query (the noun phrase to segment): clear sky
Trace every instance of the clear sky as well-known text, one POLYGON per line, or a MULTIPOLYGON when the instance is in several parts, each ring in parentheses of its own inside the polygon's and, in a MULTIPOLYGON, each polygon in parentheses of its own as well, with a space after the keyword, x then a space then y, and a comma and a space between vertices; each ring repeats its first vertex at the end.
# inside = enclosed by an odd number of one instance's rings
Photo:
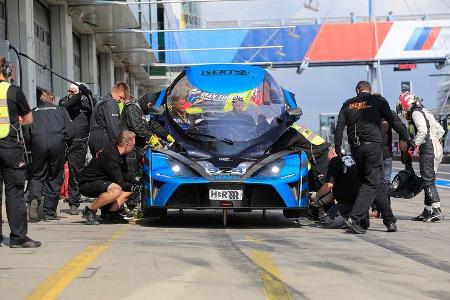
MULTIPOLYGON (((274 69, 270 71, 281 85, 296 94, 297 101, 304 111, 302 122, 314 130, 319 130, 319 120, 318 116, 320 112, 338 112, 343 101, 354 96, 354 87, 358 81, 367 79, 366 67, 362 66, 353 67, 323 67, 309 68, 300 75, 296 74, 295 69, 274 69)), ((303 7, 305 0, 256 0, 255 1, 208 3, 202 4, 201 12, 205 21, 247 20, 288 19, 319 17, 349 17, 351 12, 358 16, 368 16, 368 1, 362 0, 318 0, 319 6, 319 12, 312 11, 303 7)), ((450 73, 449 67, 438 72, 432 64, 418 65, 416 70, 405 72, 393 72, 393 66, 382 66, 382 74, 384 95, 390 102, 392 109, 398 98, 401 81, 412 81, 412 89, 414 93, 422 97, 426 106, 432 108, 437 107, 437 97, 438 85, 445 77, 429 77, 430 74, 450 73)), ((447 14, 450 19, 450 0, 375 0, 375 14, 386 16, 391 10, 394 15, 447 14)))

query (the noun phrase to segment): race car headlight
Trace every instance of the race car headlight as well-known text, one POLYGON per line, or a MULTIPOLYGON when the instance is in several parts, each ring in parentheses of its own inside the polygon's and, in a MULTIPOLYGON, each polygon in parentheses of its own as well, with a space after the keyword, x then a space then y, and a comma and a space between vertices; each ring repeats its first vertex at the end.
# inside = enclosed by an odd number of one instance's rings
POLYGON ((173 160, 168 160, 169 165, 172 173, 173 173, 174 176, 183 177, 191 176, 195 176, 195 174, 187 167, 181 163, 177 161, 173 160))
POLYGON ((261 169, 256 174, 256 176, 273 177, 279 176, 284 164, 284 160, 278 160, 276 161, 271 163, 267 165, 261 169))

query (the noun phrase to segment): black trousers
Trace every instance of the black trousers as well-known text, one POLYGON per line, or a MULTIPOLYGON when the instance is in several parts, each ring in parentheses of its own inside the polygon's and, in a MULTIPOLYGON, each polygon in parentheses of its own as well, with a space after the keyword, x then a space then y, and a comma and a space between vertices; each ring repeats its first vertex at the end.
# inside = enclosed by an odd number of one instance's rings
POLYGON ((44 214, 49 215, 55 215, 59 199, 60 189, 63 179, 65 156, 65 144, 63 136, 59 135, 49 136, 39 138, 33 137, 32 150, 32 160, 30 186, 29 184, 28 195, 29 201, 35 197, 39 199, 44 196, 44 214))
POLYGON ((17 145, 16 147, 10 148, 0 148, 0 186, 5 185, 5 197, 6 211, 10 228, 10 243, 19 243, 25 239, 26 237, 28 226, 26 204, 24 194, 24 187, 26 179, 26 164, 24 158, 24 151, 22 146, 17 145))
POLYGON ((355 222, 359 224, 365 219, 370 208, 375 199, 381 181, 382 173, 382 160, 381 145, 378 143, 363 143, 358 147, 352 147, 351 151, 356 163, 361 184, 358 195, 351 212, 349 215, 355 222))
POLYGON ((434 203, 440 202, 440 198, 435 184, 436 177, 435 168, 435 158, 434 147, 431 139, 427 139, 419 148, 419 161, 421 178, 423 182, 425 195, 425 199, 424 204, 430 206, 434 203))
POLYGON ((388 158, 383 161, 383 172, 380 185, 375 198, 374 203, 378 211, 380 212, 383 219, 383 222, 386 226, 391 223, 396 223, 396 219, 392 212, 390 200, 389 195, 390 182, 392 170, 392 158, 388 158))
POLYGON ((87 138, 86 140, 74 141, 67 151, 67 159, 69 170, 69 205, 74 205, 79 208, 81 193, 80 195, 78 179, 86 160, 87 150, 87 138))

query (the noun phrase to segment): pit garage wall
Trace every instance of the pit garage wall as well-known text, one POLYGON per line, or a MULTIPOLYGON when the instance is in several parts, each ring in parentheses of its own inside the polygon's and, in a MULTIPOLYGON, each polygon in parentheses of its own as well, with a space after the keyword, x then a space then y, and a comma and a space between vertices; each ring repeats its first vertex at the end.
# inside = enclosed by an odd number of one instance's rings
MULTIPOLYGON (((110 53, 98 53, 94 34, 79 34, 73 31, 72 21, 66 4, 47 6, 45 1, 35 1, 0 0, 0 3, 5 3, 5 18, 0 18, 0 39, 6 39, 21 52, 26 54, 33 58, 46 58, 45 63, 55 71, 70 79, 87 83, 95 95, 103 95, 109 92, 114 82, 114 65, 110 53), (37 41, 35 34, 35 26, 36 22, 49 32, 49 41, 51 48, 47 44, 45 34, 43 41, 37 41), (51 17, 45 20, 46 10, 51 17), (36 11, 38 5, 40 11, 38 19, 36 11), (75 61, 77 55, 78 65, 74 65, 75 61), (101 77, 101 87, 97 78, 101 77), (97 54, 100 58, 100 63, 97 62, 97 54), (77 41, 73 43, 75 34, 77 41), (78 47, 74 52, 74 46, 78 47), (49 48, 43 50, 44 46, 49 48)), ((21 86, 31 107, 35 107, 37 103, 36 94, 36 88, 52 88, 57 99, 66 95, 69 83, 42 69, 27 59, 22 58, 22 81, 21 86)), ((132 90, 138 92, 137 83, 133 74, 125 74, 123 66, 118 68, 116 75, 125 79, 132 84, 132 90)))

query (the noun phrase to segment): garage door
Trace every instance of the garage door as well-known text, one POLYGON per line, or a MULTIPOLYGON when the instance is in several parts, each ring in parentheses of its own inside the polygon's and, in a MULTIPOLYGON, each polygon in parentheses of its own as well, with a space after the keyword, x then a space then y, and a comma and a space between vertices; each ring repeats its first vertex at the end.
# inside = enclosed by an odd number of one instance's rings
MULTIPOLYGON (((50 67, 51 69, 50 31, 49 10, 37 1, 34 1, 34 10, 35 22, 34 26, 35 46, 35 59, 40 63, 50 67)), ((48 70, 44 70, 40 67, 36 66, 36 83, 38 89, 52 89, 52 81, 51 74, 48 70)))
POLYGON ((5 2, 4 0, 0 0, 0 40, 5 40, 6 38, 6 11, 5 2))
POLYGON ((74 77, 75 81, 80 82, 81 82, 81 58, 80 39, 77 35, 73 34, 73 55, 74 73, 74 77))

